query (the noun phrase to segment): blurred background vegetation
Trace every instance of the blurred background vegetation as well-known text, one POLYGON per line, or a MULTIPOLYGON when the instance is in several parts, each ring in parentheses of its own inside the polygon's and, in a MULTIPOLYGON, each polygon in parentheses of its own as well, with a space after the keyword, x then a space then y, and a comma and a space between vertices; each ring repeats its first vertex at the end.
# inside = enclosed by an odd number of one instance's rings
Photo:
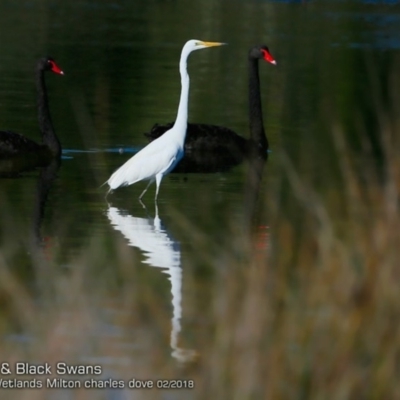
POLYGON ((399 269, 400 111, 400 6, 397 1, 184 1, 180 0, 118 1, 1 0, 0 7, 0 128, 14 130, 38 140, 33 69, 37 58, 50 54, 64 70, 65 77, 47 76, 53 121, 65 151, 60 169, 27 172, 17 179, 0 179, 0 359, 13 365, 16 361, 102 365, 102 379, 194 379, 195 390, 1 390, 1 399, 89 399, 193 398, 239 399, 400 399, 399 269), (255 44, 266 43, 279 64, 275 67, 260 63, 265 127, 271 146, 256 205, 248 203, 247 164, 222 174, 172 175, 163 181, 158 213, 163 226, 159 227, 150 193, 145 211, 135 200, 142 187, 132 187, 113 194, 111 210, 99 185, 136 150, 147 143, 143 134, 155 124, 174 120, 180 87, 177 65, 182 44, 190 38, 229 42, 229 46, 193 54, 188 62, 191 79, 190 121, 226 125, 247 137, 247 51, 255 44))

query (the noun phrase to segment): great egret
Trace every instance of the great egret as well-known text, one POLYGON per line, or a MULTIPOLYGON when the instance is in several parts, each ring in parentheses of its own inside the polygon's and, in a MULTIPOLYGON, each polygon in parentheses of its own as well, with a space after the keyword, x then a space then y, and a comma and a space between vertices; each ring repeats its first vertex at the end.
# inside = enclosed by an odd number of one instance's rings
POLYGON ((177 116, 174 125, 161 137, 153 141, 131 158, 110 176, 107 182, 110 188, 109 192, 119 187, 130 185, 143 180, 149 180, 148 185, 139 197, 141 199, 152 182, 156 181, 156 189, 155 200, 157 200, 160 184, 164 176, 171 171, 182 157, 184 152, 184 144, 187 126, 188 112, 189 78, 187 71, 187 58, 192 51, 198 50, 210 47, 223 45, 225 43, 213 42, 206 42, 198 40, 189 40, 183 47, 180 58, 179 69, 181 77, 181 93, 177 116))
MULTIPOLYGON (((259 76, 258 65, 258 60, 263 59, 272 64, 277 65, 267 46, 262 45, 252 47, 248 53, 249 71, 248 79, 249 95, 249 113, 250 135, 248 139, 240 136, 230 129, 222 126, 203 124, 188 123, 185 145, 185 153, 183 159, 175 166, 174 172, 213 172, 228 169, 240 163, 257 148, 262 152, 266 152, 268 148, 268 141, 264 129, 262 113, 259 76)), ((174 123, 163 125, 155 124, 149 133, 144 133, 150 140, 154 140, 162 136, 174 123)))
POLYGON ((61 152, 61 146, 59 140, 56 135, 53 127, 48 104, 48 99, 44 76, 44 71, 50 71, 54 73, 63 75, 63 72, 51 57, 46 57, 39 60, 36 67, 36 81, 38 96, 38 111, 39 127, 42 133, 42 139, 43 143, 39 144, 17 133, 9 131, 0 131, 0 159, 21 156, 29 156, 29 163, 45 164, 50 162, 51 158, 60 156, 61 152))

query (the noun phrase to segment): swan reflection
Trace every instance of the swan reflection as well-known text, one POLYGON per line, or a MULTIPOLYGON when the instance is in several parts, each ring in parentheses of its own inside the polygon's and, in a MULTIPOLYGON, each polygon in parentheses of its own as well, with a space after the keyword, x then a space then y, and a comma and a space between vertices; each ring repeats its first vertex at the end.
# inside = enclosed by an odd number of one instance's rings
POLYGON ((181 362, 187 362, 193 360, 197 354, 194 350, 184 349, 178 346, 181 323, 182 309, 181 305, 182 299, 182 277, 181 254, 180 243, 172 238, 163 225, 158 215, 158 209, 156 205, 155 218, 145 218, 135 217, 110 205, 107 211, 107 215, 114 229, 121 232, 128 241, 129 245, 138 248, 144 252, 145 258, 144 263, 157 268, 162 268, 162 273, 166 274, 171 284, 172 303, 173 311, 170 344, 172 351, 171 355, 181 362))

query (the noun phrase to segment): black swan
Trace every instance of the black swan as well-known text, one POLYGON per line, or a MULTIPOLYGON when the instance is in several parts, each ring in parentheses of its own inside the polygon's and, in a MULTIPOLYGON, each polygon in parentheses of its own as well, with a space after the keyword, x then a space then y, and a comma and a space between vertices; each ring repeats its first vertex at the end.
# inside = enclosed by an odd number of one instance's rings
POLYGON ((48 99, 44 75, 45 71, 50 71, 57 74, 63 74, 63 72, 52 58, 47 57, 39 60, 36 66, 36 81, 38 96, 38 113, 39 127, 42 133, 42 144, 37 143, 17 133, 9 131, 0 131, 0 173, 8 170, 12 171, 14 166, 21 170, 21 166, 30 167, 44 165, 48 164, 53 158, 61 157, 61 145, 53 127, 48 104, 48 99), (19 162, 14 162, 15 159, 19 159, 19 162))
MULTIPOLYGON (((185 155, 172 172, 215 172, 229 169, 239 164, 247 157, 254 154, 255 150, 259 154, 266 154, 269 146, 267 138, 265 134, 262 113, 258 60, 262 59, 276 66, 276 62, 266 45, 260 45, 252 48, 249 52, 248 58, 249 66, 249 109, 250 137, 247 139, 237 134, 229 128, 213 125, 188 123, 185 144, 185 155)), ((145 133, 151 142, 165 133, 174 123, 163 125, 155 124, 149 133, 145 133)))

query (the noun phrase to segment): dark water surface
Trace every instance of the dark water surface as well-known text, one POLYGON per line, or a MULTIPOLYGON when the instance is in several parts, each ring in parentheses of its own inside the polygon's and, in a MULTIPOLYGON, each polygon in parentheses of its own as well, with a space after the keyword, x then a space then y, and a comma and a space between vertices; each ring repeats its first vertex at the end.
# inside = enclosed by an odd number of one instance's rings
MULTIPOLYGON (((400 38, 400 8, 396 2, 170 1, 1 1, 0 6, 0 126, 39 140, 35 106, 34 65, 39 56, 51 55, 66 73, 62 76, 46 74, 53 122, 64 149, 61 168, 42 172, 38 170, 0 180, 2 262, 16 277, 14 283, 25 296, 29 293, 37 307, 58 312, 52 305, 74 296, 62 282, 68 276, 76 277, 78 297, 85 293, 81 317, 86 339, 79 349, 72 346, 78 333, 74 324, 73 307, 61 318, 57 329, 65 330, 64 340, 72 342, 70 352, 56 342, 51 346, 64 348, 56 357, 103 365, 103 377, 135 375, 141 369, 151 371, 149 358, 165 369, 198 362, 212 316, 207 306, 207 285, 212 284, 215 270, 210 260, 223 260, 225 253, 236 253, 235 241, 245 230, 249 208, 245 195, 247 166, 239 166, 228 172, 212 174, 171 174, 162 181, 157 211, 153 205, 154 185, 144 197, 147 210, 136 200, 145 183, 121 189, 105 200, 103 183, 113 171, 147 143, 143 135, 155 122, 164 123, 174 120, 181 88, 177 66, 183 43, 190 38, 228 42, 229 46, 192 53, 188 65, 191 79, 189 121, 225 125, 247 137, 248 131, 247 102, 247 51, 253 44, 266 43, 277 61, 277 67, 259 62, 265 126, 271 147, 260 190, 260 199, 255 214, 253 228, 262 253, 267 247, 268 227, 272 211, 266 206, 269 196, 279 200, 286 214, 298 223, 296 209, 285 209, 291 196, 282 175, 282 157, 290 160, 302 180, 314 183, 322 190, 339 188, 330 124, 336 118, 345 128, 345 133, 359 155, 379 164, 380 146, 375 145, 377 118, 370 111, 375 101, 367 97, 376 83, 388 82, 392 65, 399 60, 400 38), (40 243, 52 271, 39 272, 32 266, 35 244, 40 243), (357 126, 365 127, 365 137, 360 137, 357 126), (366 137, 371 144, 366 152, 363 146, 366 137), (133 329, 126 329, 126 320, 132 320, 133 329), (48 294, 41 285, 53 287, 48 294), (154 355, 152 341, 159 343, 154 355), (134 373, 119 373, 129 367, 134 373)), ((21 311, 3 306, 2 339, 18 347, 42 341, 13 314, 21 311)), ((31 360, 40 358, 34 350, 27 351, 31 360)), ((47 324, 44 310, 39 324, 47 324)), ((385 91, 378 95, 385 104, 385 91)))

